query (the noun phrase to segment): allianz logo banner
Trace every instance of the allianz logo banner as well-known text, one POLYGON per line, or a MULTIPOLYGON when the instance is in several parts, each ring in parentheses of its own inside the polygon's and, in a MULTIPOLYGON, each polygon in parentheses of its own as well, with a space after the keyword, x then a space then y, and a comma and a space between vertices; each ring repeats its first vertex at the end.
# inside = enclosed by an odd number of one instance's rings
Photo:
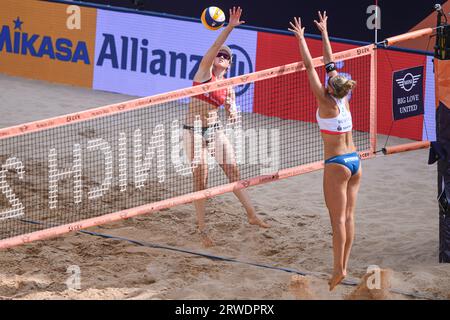
MULTIPOLYGON (((202 57, 213 43, 222 30, 214 31, 207 30, 200 23, 166 18, 96 9, 96 14, 89 14, 89 28, 78 31, 69 30, 65 27, 66 13, 63 4, 36 3, 33 10, 16 7, 13 2, 8 2, 10 9, 0 15, 0 56, 10 56, 8 69, 4 69, 0 64, 0 72, 12 73, 26 65, 30 72, 18 75, 41 79, 42 69, 46 70, 47 80, 66 83, 91 87, 95 89, 137 96, 148 96, 175 90, 191 86, 202 57), (56 15, 49 13, 48 6, 61 7, 61 14, 56 15), (68 79, 74 74, 83 79, 83 83, 68 79), (49 73, 48 70, 59 70, 58 75, 49 73), (77 73, 77 68, 85 68, 83 74, 77 73), (88 38, 94 40, 96 45, 89 45, 88 38), (48 21, 44 26, 41 19, 48 21)), ((228 71, 227 78, 255 71, 257 40, 257 31, 234 29, 226 42, 233 50, 233 63, 228 71)), ((247 107, 247 111, 251 112, 253 103, 253 85, 242 85, 236 88, 237 104, 247 107)), ((84 10, 81 19, 88 19, 84 10)))
MULTIPOLYGON (((93 89, 110 91, 139 96, 147 96, 191 86, 196 71, 203 56, 216 39, 221 31, 209 31, 199 23, 150 16, 126 14, 98 9, 95 51, 95 59, 93 89)), ((257 32, 239 29, 234 29, 226 42, 233 50, 235 61, 228 72, 228 78, 254 71, 256 56, 257 32)), ((248 99, 253 97, 251 85, 236 87, 239 105, 239 96, 246 96, 246 105, 250 104, 248 99)))

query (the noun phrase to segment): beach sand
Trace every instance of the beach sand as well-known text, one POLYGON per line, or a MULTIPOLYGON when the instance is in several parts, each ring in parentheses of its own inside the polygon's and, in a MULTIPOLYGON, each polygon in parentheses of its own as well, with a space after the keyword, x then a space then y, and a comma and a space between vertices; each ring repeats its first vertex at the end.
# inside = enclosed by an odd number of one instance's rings
MULTIPOLYGON (((271 229, 260 229, 247 223, 245 213, 233 194, 222 195, 207 201, 207 224, 216 243, 215 247, 207 249, 201 247, 195 226, 195 211, 192 203, 152 214, 88 229, 92 231, 117 236, 274 267, 292 269, 307 273, 299 286, 291 283, 293 273, 239 263, 226 262, 160 248, 141 247, 124 241, 105 239, 78 233, 71 233, 52 240, 40 241, 0 252, 0 298, 33 299, 349 299, 356 286, 340 285, 330 294, 327 283, 332 267, 331 228, 322 193, 322 170, 247 189, 262 218, 271 224, 271 229), (67 281, 71 279, 72 266, 79 267, 81 288, 77 290, 67 288, 67 281)), ((356 235, 349 267, 349 279, 356 282, 364 276, 369 266, 376 265, 391 271, 390 285, 397 290, 419 293, 434 299, 450 299, 450 265, 438 263, 438 229, 437 179, 436 166, 427 164, 428 150, 418 150, 362 161, 363 176, 356 212, 356 235)), ((130 99, 134 97, 0 75, 1 128, 26 122, 74 112, 130 99)), ((410 296, 394 293, 383 298, 394 299, 412 299, 410 296)), ((411 141, 390 137, 389 146, 411 141)), ((386 136, 378 136, 379 146, 383 147, 386 136)))

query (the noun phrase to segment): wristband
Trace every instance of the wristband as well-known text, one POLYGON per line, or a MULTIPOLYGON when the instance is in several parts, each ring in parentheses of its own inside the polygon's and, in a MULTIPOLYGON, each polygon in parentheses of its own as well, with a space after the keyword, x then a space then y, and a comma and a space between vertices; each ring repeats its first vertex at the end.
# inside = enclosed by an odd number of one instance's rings
POLYGON ((330 62, 326 64, 325 63, 325 68, 327 73, 329 73, 336 70, 336 67, 334 62, 330 62))

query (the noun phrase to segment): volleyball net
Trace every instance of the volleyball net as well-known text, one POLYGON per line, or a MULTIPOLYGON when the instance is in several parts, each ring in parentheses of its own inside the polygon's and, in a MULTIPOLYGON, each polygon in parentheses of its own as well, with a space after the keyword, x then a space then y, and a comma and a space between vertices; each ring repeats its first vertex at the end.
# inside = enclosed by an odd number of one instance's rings
MULTIPOLYGON (((0 249, 134 216, 149 213, 181 204, 323 168, 323 147, 315 116, 317 103, 310 89, 304 64, 299 62, 219 81, 67 115, 20 125, 0 130, 0 249), (222 106, 216 117, 214 112, 208 116, 208 131, 195 113, 201 96, 213 99, 217 91, 233 89, 236 97, 230 114, 222 106), (208 185, 206 189, 196 191, 193 172, 200 164, 203 155, 208 165, 208 185), (226 165, 238 166, 239 175, 228 178, 222 169, 226 165)), ((341 72, 358 83, 349 98, 353 119, 353 140, 362 158, 372 157, 376 148, 374 46, 370 45, 334 54, 334 58, 341 72)), ((327 83, 322 58, 316 58, 313 63, 323 83, 327 83)))

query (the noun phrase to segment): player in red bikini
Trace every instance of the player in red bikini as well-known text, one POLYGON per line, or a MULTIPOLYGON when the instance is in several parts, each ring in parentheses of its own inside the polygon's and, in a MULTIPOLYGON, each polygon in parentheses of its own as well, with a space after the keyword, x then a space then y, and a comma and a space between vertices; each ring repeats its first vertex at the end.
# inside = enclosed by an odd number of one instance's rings
MULTIPOLYGON (((231 183, 240 180, 239 170, 232 145, 222 130, 214 126, 208 126, 208 117, 218 113, 219 106, 224 105, 229 122, 236 115, 235 104, 235 94, 232 88, 223 89, 193 97, 190 104, 188 117, 184 127, 190 146, 188 151, 191 162, 194 158, 194 120, 199 116, 202 123, 202 134, 203 138, 200 164, 193 169, 194 191, 199 191, 207 188, 208 169, 207 158, 208 151, 206 138, 210 135, 209 130, 214 130, 216 150, 223 150, 223 159, 227 160, 218 162, 231 183)), ((222 80, 231 64, 232 52, 228 46, 224 45, 225 41, 233 29, 246 22, 240 20, 242 9, 234 6, 230 13, 229 23, 220 34, 214 43, 205 54, 194 77, 194 85, 197 85, 218 80, 222 80)), ((268 224, 260 220, 257 215, 246 190, 242 189, 233 191, 246 210, 249 223, 260 227, 269 228, 268 224)), ((213 246, 213 242, 205 227, 205 207, 206 199, 194 201, 196 211, 199 234, 205 247, 213 246)))

